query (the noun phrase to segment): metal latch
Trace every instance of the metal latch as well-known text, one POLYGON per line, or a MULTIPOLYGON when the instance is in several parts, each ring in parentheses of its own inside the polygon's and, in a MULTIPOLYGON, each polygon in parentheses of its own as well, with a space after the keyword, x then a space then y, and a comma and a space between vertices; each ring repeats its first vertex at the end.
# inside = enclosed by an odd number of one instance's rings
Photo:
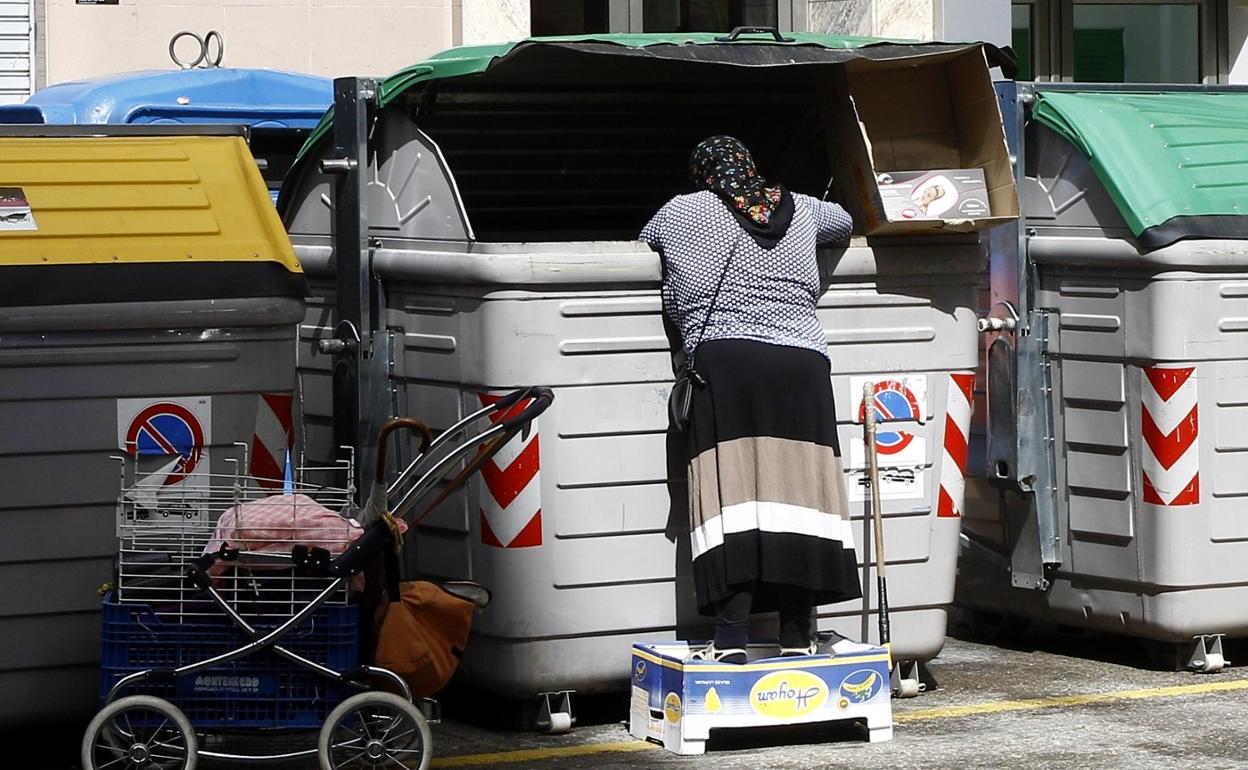
POLYGON ((348 321, 341 321, 335 329, 336 337, 318 339, 316 345, 318 352, 328 355, 339 356, 358 349, 361 341, 358 329, 348 321))
POLYGON ((1007 314, 1003 317, 997 314, 978 319, 977 326, 979 332, 984 333, 1008 331, 1016 331, 1019 321, 1019 314, 1013 304, 1008 301, 1001 301, 994 305, 994 310, 999 307, 1004 309, 1007 314))
POLYGON ((320 353, 328 355, 341 355, 346 351, 347 347, 346 342, 340 339, 332 338, 327 339, 319 339, 317 342, 317 348, 320 353))
POLYGON ((325 158, 320 161, 319 166, 321 172, 327 174, 338 174, 347 173, 357 168, 358 162, 355 158, 343 157, 336 158, 325 158))

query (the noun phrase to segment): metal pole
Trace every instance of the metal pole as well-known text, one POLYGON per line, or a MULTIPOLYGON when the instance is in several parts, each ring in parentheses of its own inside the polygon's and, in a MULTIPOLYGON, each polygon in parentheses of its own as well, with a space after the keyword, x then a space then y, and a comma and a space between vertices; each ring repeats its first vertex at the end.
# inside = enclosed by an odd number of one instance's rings
MULTIPOLYGON (((334 440, 341 453, 350 447, 358 457, 367 458, 371 449, 370 416, 367 411, 370 383, 365 382, 376 322, 367 211, 363 197, 363 174, 368 164, 368 107, 376 92, 375 81, 351 77, 334 80, 334 152, 320 163, 322 172, 335 175, 332 190, 332 240, 336 271, 336 308, 335 339, 322 342, 321 350, 335 355, 332 371, 334 440)), ((372 470, 366 467, 356 467, 356 489, 365 488, 358 477, 372 470)))

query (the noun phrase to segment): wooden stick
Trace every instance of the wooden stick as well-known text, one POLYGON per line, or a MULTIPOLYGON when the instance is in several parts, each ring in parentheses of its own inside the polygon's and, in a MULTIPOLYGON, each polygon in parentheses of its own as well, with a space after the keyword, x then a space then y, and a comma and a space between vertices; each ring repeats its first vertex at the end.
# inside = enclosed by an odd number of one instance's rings
POLYGON ((876 439, 878 416, 876 412, 873 383, 867 383, 864 387, 864 399, 870 486, 872 503, 871 507, 873 523, 875 564, 877 576, 877 594, 879 633, 880 644, 889 650, 891 668, 891 637, 888 602, 882 506, 876 439))

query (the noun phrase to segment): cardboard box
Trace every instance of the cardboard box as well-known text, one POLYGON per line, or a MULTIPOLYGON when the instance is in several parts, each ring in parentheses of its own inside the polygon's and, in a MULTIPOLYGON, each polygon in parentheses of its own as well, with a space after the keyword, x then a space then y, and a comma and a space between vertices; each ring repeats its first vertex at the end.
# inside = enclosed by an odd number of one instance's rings
POLYGON ((630 710, 630 733, 639 739, 657 741, 677 754, 702 754, 712 729, 772 726, 847 720, 866 721, 870 743, 892 739, 891 686, 887 651, 877 647, 859 654, 755 659, 758 651, 751 645, 751 662, 741 665, 685 661, 691 646, 677 642, 634 644, 632 656, 632 698, 630 710))
POLYGON ((857 230, 868 235, 919 234, 978 231, 1017 219, 1019 208, 1017 192, 997 99, 982 47, 966 51, 936 54, 884 62, 856 60, 847 64, 838 77, 822 87, 820 95, 829 138, 829 154, 837 197, 854 216, 857 230), (973 171, 982 173, 988 211, 943 212, 938 219, 891 216, 878 180, 884 172, 895 180, 919 169, 956 170, 960 175, 973 171))

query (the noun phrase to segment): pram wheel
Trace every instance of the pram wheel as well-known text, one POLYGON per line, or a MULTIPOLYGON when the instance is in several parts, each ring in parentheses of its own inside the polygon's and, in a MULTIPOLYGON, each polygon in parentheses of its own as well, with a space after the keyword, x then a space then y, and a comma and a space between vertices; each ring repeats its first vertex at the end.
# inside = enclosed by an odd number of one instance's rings
POLYGON ((87 727, 82 743, 81 760, 83 770, 100 770, 111 767, 142 768, 146 770, 194 770, 197 763, 197 739, 189 721, 179 709, 164 699, 143 695, 122 698, 108 705, 95 716, 87 727))
POLYGON ((370 692, 358 694, 347 699, 330 713, 320 732, 318 756, 322 770, 366 769, 401 766, 417 770, 428 770, 432 756, 431 733, 425 717, 407 700, 391 693, 370 692))

